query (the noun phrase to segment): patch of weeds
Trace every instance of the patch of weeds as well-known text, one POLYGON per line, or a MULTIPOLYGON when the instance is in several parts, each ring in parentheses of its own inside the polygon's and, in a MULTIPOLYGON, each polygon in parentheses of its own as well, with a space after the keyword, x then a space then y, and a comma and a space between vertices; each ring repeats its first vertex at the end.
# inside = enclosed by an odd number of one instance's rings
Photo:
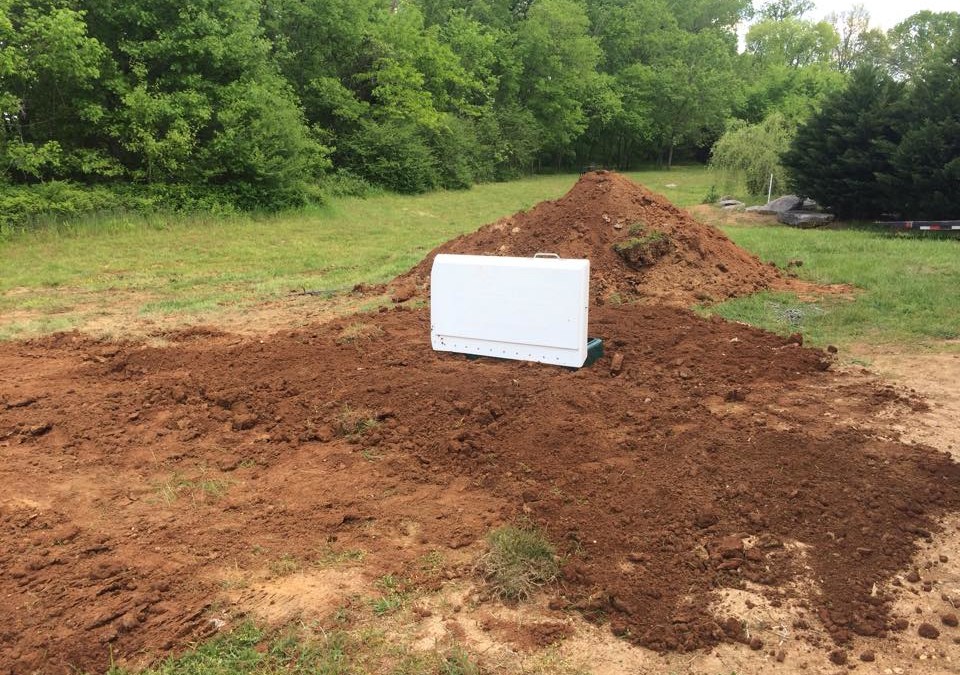
POLYGON ((669 253, 673 248, 672 244, 665 234, 659 231, 652 231, 640 236, 634 236, 613 245, 614 251, 626 262, 632 267, 637 268, 655 263, 658 259, 669 253))
POLYGON ((554 549, 543 534, 535 527, 528 525, 507 525, 491 532, 487 538, 489 550, 478 562, 479 569, 492 588, 501 598, 513 600, 525 600, 532 596, 541 586, 554 580, 559 572, 559 566, 554 549))
POLYGON ((170 478, 156 485, 155 489, 160 499, 166 504, 173 504, 182 494, 189 493, 194 502, 214 502, 220 499, 228 490, 230 483, 224 480, 199 478, 195 479, 188 479, 175 472, 170 478))
POLYGON ((374 412, 366 408, 355 408, 345 405, 338 414, 336 418, 336 430, 339 435, 348 437, 361 435, 380 425, 373 413, 374 412))
POLYGON ((404 600, 403 597, 397 594, 390 594, 374 600, 372 606, 373 611, 376 616, 383 616, 391 614, 402 608, 404 600))
POLYGON ((616 292, 609 296, 606 300, 607 303, 612 306, 621 306, 624 302, 623 298, 620 293, 616 292))
POLYGON ((431 574, 437 574, 445 568, 446 561, 441 551, 433 550, 420 557, 418 561, 418 566, 420 570, 431 574))
POLYGON ((720 195, 717 189, 716 185, 711 185, 708 191, 701 201, 702 204, 712 204, 718 202, 720 199, 720 195))
POLYGON ((630 225, 628 229, 628 233, 631 237, 635 237, 642 236, 645 231, 647 226, 646 222, 641 220, 634 223, 630 225))
POLYGON ((367 448, 361 452, 361 456, 366 460, 370 462, 374 462, 379 460, 383 458, 383 455, 375 452, 371 449, 367 448))
POLYGON ((271 562, 269 566, 270 571, 273 576, 278 577, 288 576, 300 570, 301 566, 300 562, 294 557, 288 554, 285 554, 276 560, 271 562))
POLYGON ((406 588, 407 583, 391 574, 388 574, 380 578, 376 583, 377 587, 381 589, 384 593, 381 597, 373 600, 372 605, 373 612, 377 616, 383 616, 394 613, 403 607, 409 594, 406 588))
POLYGON ((463 649, 459 647, 455 647, 442 656, 439 670, 442 675, 479 675, 481 671, 480 667, 473 661, 468 653, 463 649))
POLYGON ((220 581, 220 587, 224 590, 228 590, 243 589, 249 587, 249 580, 245 574, 240 570, 238 566, 234 566, 220 581))
POLYGON ((365 338, 376 337, 383 334, 383 330, 378 325, 362 322, 355 322, 350 324, 342 330, 336 340, 336 344, 341 345, 350 343, 365 338))
POLYGON ((325 568, 360 562, 365 558, 366 552, 359 549, 353 549, 337 550, 328 545, 321 552, 319 557, 314 563, 316 566, 325 568))

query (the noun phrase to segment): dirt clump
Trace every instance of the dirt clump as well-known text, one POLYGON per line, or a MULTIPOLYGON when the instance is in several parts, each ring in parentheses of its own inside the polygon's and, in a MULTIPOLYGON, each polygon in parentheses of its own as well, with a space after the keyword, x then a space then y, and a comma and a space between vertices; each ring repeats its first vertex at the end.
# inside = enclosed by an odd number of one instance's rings
POLYGON ((419 265, 395 282, 399 297, 410 298, 411 283, 426 290, 434 256, 439 253, 502 255, 528 257, 540 252, 552 252, 564 258, 589 258, 591 263, 591 296, 596 304, 638 299, 688 306, 695 303, 719 301, 768 288, 780 278, 778 271, 735 245, 721 231, 700 222, 662 197, 619 174, 605 170, 584 174, 567 194, 556 200, 542 202, 528 211, 509 216, 439 246, 419 265))

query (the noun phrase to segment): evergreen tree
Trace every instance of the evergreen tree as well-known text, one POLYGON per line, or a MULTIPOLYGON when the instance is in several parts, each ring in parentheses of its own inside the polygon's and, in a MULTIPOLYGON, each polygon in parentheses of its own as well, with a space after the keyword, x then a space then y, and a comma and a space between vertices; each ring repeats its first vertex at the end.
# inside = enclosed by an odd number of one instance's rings
POLYGON ((864 66, 855 70, 847 87, 842 92, 827 98, 822 109, 800 127, 789 150, 783 159, 798 193, 812 197, 842 218, 872 218, 897 209, 899 194, 892 188, 894 169, 891 159, 901 138, 905 117, 904 86, 876 67, 864 66))

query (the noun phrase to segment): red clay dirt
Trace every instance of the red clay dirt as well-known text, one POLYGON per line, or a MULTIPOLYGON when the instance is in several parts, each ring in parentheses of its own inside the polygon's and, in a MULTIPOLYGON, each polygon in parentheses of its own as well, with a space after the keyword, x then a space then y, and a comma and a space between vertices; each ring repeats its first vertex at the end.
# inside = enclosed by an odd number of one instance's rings
POLYGON ((433 250, 424 261, 397 281, 399 287, 427 287, 434 255, 441 253, 531 256, 539 252, 555 253, 565 258, 589 258, 591 262, 591 295, 597 305, 616 297, 620 302, 640 300, 686 306, 699 302, 718 301, 767 289, 779 279, 778 271, 732 243, 721 231, 701 223, 660 196, 616 173, 600 171, 585 174, 566 195, 556 200, 542 202, 530 210, 509 216, 445 243, 433 250))
MULTIPOLYGON (((424 553, 476 547, 491 527, 526 518, 543 528, 563 557, 562 579, 548 588, 552 607, 576 611, 634 642, 661 651, 692 650, 725 641, 751 642, 738 618, 711 611, 720 589, 762 588, 774 601, 800 596, 842 650, 855 635, 884 635, 904 627, 891 618, 883 583, 906 565, 942 515, 960 509, 960 467, 946 455, 921 445, 907 445, 871 429, 870 419, 879 407, 917 405, 889 388, 832 369, 828 354, 762 331, 662 305, 634 304, 591 309, 591 334, 604 338, 608 354, 592 367, 574 371, 542 365, 461 357, 429 349, 429 310, 398 308, 252 339, 194 330, 167 346, 101 342, 74 333, 0 345, 0 611, 0 673, 102 671, 111 661, 135 663, 178 651, 238 618, 223 583, 226 570, 251 572, 289 564, 318 565, 330 551, 365 550, 365 572, 423 580, 416 562, 424 553), (623 358, 617 373, 610 368, 615 354, 623 358)), ((468 563, 454 573, 472 574, 468 563)))

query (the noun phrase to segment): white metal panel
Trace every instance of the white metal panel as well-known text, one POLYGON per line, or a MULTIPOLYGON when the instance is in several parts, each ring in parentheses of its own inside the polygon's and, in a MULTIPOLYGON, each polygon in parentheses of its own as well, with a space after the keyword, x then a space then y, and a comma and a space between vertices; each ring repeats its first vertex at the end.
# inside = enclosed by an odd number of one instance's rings
POLYGON ((431 342, 435 350, 467 353, 580 367, 586 358, 589 288, 589 260, 584 260, 439 254, 435 257, 431 275, 431 342))

